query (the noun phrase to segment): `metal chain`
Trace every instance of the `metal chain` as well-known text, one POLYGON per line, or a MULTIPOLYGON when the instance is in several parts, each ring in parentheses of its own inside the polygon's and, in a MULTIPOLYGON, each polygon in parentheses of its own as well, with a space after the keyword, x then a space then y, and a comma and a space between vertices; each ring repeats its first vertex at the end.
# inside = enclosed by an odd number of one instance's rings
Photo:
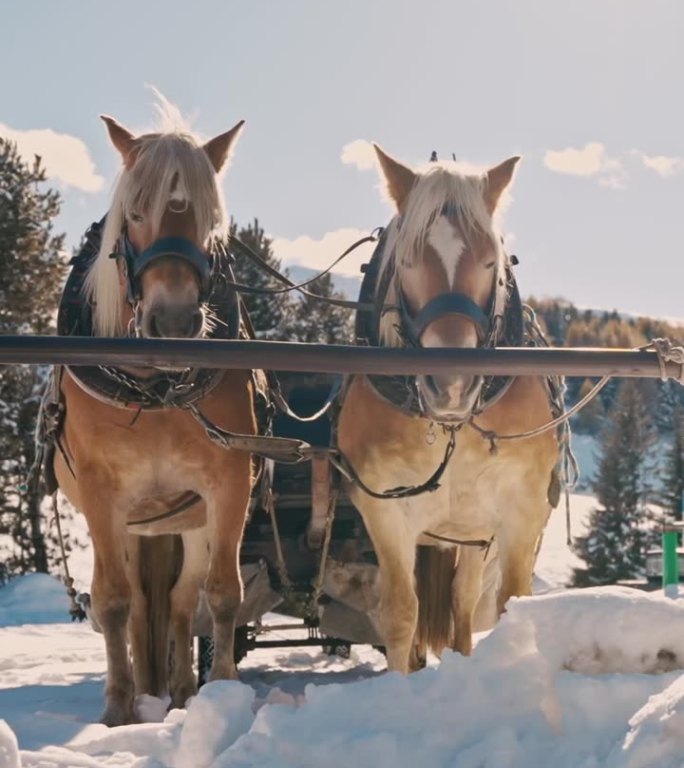
POLYGON ((62 564, 64 571, 63 582, 70 601, 69 613, 72 617, 72 621, 78 620, 80 622, 86 619, 87 615, 82 606, 76 599, 78 594, 73 585, 74 581, 70 574, 67 555, 61 526, 61 522, 57 497, 57 490, 52 494, 53 518, 56 526, 58 538, 62 559, 62 564))
MULTIPOLYGON (((195 380, 185 380, 193 375, 195 369, 185 369, 178 381, 168 376, 163 379, 168 382, 169 386, 163 397, 151 387, 145 385, 146 381, 130 376, 120 369, 109 366, 98 366, 106 375, 118 383, 142 395, 152 404, 163 406, 177 406, 176 399, 191 392, 195 386, 195 380)), ((155 386, 162 377, 154 377, 155 386)))

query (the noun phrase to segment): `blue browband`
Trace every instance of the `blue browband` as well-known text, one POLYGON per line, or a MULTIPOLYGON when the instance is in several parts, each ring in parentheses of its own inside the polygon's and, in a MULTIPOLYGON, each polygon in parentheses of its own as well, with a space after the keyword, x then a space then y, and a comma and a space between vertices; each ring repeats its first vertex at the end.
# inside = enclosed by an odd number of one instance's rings
POLYGON ((157 240, 139 254, 137 252, 125 232, 120 239, 122 253, 112 255, 122 255, 125 260, 128 277, 128 284, 129 300, 135 302, 141 298, 140 276, 151 264, 159 259, 171 257, 180 259, 188 263, 195 271, 199 277, 201 300, 207 297, 211 286, 212 266, 212 256, 201 249, 189 239, 177 236, 165 237, 157 240))
POLYGON ((460 293, 446 293, 438 295, 431 300, 419 311, 415 317, 411 315, 405 302, 403 291, 400 291, 400 303, 402 307, 402 320, 405 334, 414 345, 419 346, 421 338, 426 328, 433 322, 440 317, 451 314, 460 315, 472 321, 476 328, 480 340, 485 339, 489 331, 490 322, 487 313, 467 295, 460 293))

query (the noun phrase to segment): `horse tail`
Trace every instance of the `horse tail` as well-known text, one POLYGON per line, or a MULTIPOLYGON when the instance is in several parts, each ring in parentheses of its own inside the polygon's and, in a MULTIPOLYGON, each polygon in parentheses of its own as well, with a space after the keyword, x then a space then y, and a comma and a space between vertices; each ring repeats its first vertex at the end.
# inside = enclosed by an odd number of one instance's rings
POLYGON ((168 687, 170 648, 170 621, 171 607, 170 592, 178 577, 182 563, 183 553, 182 538, 178 535, 144 536, 140 537, 139 564, 140 581, 147 605, 147 652, 150 695, 161 697, 167 693, 168 687))
POLYGON ((456 561, 456 548, 442 549, 432 546, 418 546, 416 557, 416 582, 419 607, 418 625, 416 638, 418 649, 428 648, 438 655, 450 644, 452 619, 452 586, 456 561))

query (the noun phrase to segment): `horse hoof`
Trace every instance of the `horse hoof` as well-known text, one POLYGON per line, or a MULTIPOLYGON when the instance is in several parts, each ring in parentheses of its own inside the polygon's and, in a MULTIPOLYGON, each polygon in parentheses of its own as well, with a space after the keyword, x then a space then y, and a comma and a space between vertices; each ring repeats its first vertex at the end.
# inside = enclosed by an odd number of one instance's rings
POLYGON ((100 723, 110 727, 133 724, 134 720, 132 702, 130 706, 125 706, 115 703, 111 703, 106 706, 105 710, 100 719, 100 723))
POLYGON ((234 664, 232 666, 226 669, 214 671, 211 672, 208 681, 212 682, 220 680, 239 680, 237 669, 234 664))
POLYGON ((197 688, 194 684, 180 687, 173 692, 169 709, 185 709, 189 699, 197 694, 197 688))

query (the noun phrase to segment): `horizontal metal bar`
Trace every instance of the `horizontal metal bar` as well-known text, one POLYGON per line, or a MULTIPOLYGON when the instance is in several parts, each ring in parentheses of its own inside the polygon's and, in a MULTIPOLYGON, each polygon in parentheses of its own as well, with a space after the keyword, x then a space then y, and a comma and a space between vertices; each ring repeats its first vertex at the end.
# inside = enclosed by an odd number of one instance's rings
MULTIPOLYGON (((196 367, 227 369, 267 368, 271 370, 328 373, 386 374, 385 375, 458 372, 487 375, 527 375, 604 376, 660 378, 661 371, 655 352, 623 349, 574 348, 428 349, 399 349, 299 343, 295 342, 159 339, 17 336, 0 336, 0 363, 139 366, 196 367)), ((681 366, 671 362, 665 365, 668 377, 681 377, 681 366)))
POLYGON ((293 639, 261 640, 257 641, 247 641, 247 646, 250 650, 293 647, 313 647, 317 646, 322 647, 327 646, 352 645, 351 641, 337 638, 321 637, 314 638, 306 637, 307 638, 293 639))

